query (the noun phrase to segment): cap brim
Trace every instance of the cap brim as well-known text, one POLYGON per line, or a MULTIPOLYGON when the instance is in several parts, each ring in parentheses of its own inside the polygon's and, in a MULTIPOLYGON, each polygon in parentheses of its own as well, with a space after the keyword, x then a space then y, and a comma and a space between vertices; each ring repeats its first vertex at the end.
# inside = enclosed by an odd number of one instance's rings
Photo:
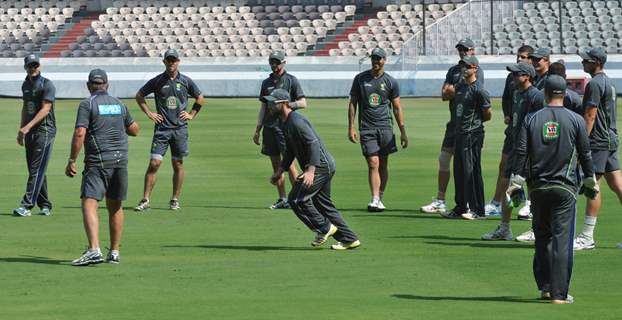
POLYGON ((166 59, 171 58, 171 57, 176 59, 179 60, 179 57, 175 55, 167 55, 163 58, 166 59))
POLYGON ((578 54, 582 59, 591 61, 595 61, 597 60, 593 58, 588 54, 586 53, 588 52, 579 52, 578 54))
POLYGON ((514 65, 510 65, 506 67, 506 70, 512 72, 522 72, 522 71, 518 66, 514 65))
POLYGON ((377 57, 383 59, 381 58, 386 58, 386 56, 382 55, 374 54, 369 57, 377 57))

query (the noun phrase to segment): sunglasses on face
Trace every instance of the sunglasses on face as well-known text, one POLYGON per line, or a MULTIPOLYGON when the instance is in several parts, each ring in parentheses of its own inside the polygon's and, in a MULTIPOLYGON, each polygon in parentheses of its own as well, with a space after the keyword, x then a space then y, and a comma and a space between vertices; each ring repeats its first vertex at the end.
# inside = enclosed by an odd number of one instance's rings
POLYGON ((30 69, 35 69, 39 67, 40 65, 36 63, 32 64, 31 64, 26 67, 30 69))
POLYGON ((167 58, 164 60, 168 63, 174 63, 180 60, 173 58, 167 58))
POLYGON ((282 62, 278 60, 274 59, 270 59, 269 62, 270 65, 280 65, 282 62))
POLYGON ((524 60, 529 59, 529 56, 525 55, 517 55, 517 58, 521 60, 524 60))
POLYGON ((532 62, 534 63, 538 63, 544 58, 540 58, 532 57, 532 62))
POLYGON ((516 77, 529 76, 525 73, 519 72, 513 72, 512 75, 516 77))

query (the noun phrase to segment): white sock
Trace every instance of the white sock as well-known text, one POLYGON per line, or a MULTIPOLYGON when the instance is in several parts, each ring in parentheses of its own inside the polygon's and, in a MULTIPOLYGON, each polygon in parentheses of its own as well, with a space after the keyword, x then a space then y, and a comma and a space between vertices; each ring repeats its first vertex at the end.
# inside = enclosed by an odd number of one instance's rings
POLYGON ((111 254, 119 255, 119 250, 111 250, 111 254))
POLYGON ((497 207, 501 205, 501 203, 493 199, 494 200, 491 200, 490 204, 491 204, 497 207))
POLYGON ((287 202, 288 200, 288 198, 286 197, 281 197, 281 199, 283 202, 287 202))
POLYGON ((88 250, 92 252, 96 252, 100 254, 101 254, 101 251, 99 247, 97 248, 90 249, 88 250))
POLYGON ((593 234, 597 219, 597 217, 587 216, 585 218, 584 225, 582 233, 587 236, 591 238, 593 238, 593 234))
POLYGON ((376 202, 381 200, 380 199, 379 197, 372 197, 372 202, 376 202))

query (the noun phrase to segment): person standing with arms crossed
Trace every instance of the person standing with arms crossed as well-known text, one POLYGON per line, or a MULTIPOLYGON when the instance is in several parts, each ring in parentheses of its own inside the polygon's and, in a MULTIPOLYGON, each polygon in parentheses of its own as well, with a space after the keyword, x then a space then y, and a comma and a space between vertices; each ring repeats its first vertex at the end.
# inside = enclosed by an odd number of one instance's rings
POLYGON ((119 100, 107 94, 108 86, 107 75, 104 70, 96 69, 90 72, 87 85, 91 97, 82 101, 79 106, 76 123, 71 145, 71 151, 65 171, 66 176, 73 178, 77 173, 76 162, 81 149, 85 146, 84 167, 81 189, 82 209, 84 226, 88 242, 88 249, 78 258, 72 261, 72 266, 84 266, 104 262, 99 243, 99 220, 97 211, 100 201, 105 197, 109 216, 110 250, 105 261, 115 264, 120 263, 120 243, 122 235, 124 216, 122 201, 126 199, 128 183, 127 165, 128 161, 128 135, 137 136, 139 131, 139 126, 132 118, 127 107, 119 100))
POLYGON ((164 54, 163 62, 166 68, 165 72, 148 81, 136 94, 136 101, 142 110, 155 124, 151 150, 151 158, 144 179, 144 192, 143 197, 135 208, 134 211, 144 211, 150 208, 150 196, 155 185, 157 172, 169 146, 171 150, 171 161, 173 169, 173 190, 169 205, 170 210, 180 210, 179 198, 182 188, 184 177, 183 158, 189 155, 188 142, 188 122, 196 116, 204 103, 204 99, 200 90, 193 80, 179 72, 178 68, 180 61, 178 51, 169 48, 164 54), (151 93, 155 95, 156 112, 152 112, 144 98, 151 93), (189 96, 193 97, 195 102, 188 113, 189 96))
MULTIPOLYGON (((263 132, 261 153, 270 157, 273 173, 277 171, 286 147, 285 140, 279 121, 278 117, 266 111, 266 103, 263 97, 268 95, 275 89, 285 89, 295 101, 290 102, 290 107, 294 110, 306 107, 306 100, 303 91, 297 78, 285 71, 285 54, 281 51, 275 51, 269 57, 269 62, 272 72, 269 77, 262 82, 260 96, 261 105, 259 113, 258 121, 254 135, 253 140, 256 145, 260 145, 259 135, 263 132)), ((285 188, 285 179, 282 177, 277 181, 276 186, 279 197, 276 202, 269 207, 271 209, 285 209, 289 208, 285 188)), ((290 181, 293 187, 298 173, 293 163, 288 172, 290 181)))
MULTIPOLYGON (((618 139, 616 123, 616 88, 604 71, 604 66, 607 60, 607 54, 600 48, 592 48, 580 54, 584 71, 590 74, 592 78, 586 86, 583 98, 583 107, 584 117, 589 138, 597 184, 600 185, 600 180, 604 176, 610 189, 615 192, 622 205, 622 176, 619 165, 618 156, 618 139)), ((599 195, 594 199, 587 199, 586 214, 582 231, 574 241, 574 250, 580 250, 595 249, 595 243, 593 234, 601 204, 601 196, 599 195)))
POLYGON ((477 220, 485 218, 484 187, 481 169, 481 152, 485 135, 483 123, 492 118, 490 98, 489 94, 477 80, 478 59, 474 56, 466 56, 462 59, 464 70, 464 81, 459 82, 451 99, 454 99, 456 109, 455 148, 454 163, 455 201, 456 205, 452 210, 441 212, 441 216, 451 219, 461 218, 468 220, 477 220))
POLYGON ((55 88, 52 81, 42 76, 40 72, 40 61, 36 55, 30 54, 24 58, 24 66, 27 76, 22 85, 22 92, 23 102, 20 126, 17 136, 17 144, 25 147, 28 170, 29 174, 25 193, 19 207, 12 212, 17 216, 26 217, 31 215, 31 210, 35 205, 39 206, 41 215, 47 216, 51 214, 52 205, 48 195, 46 171, 55 137, 56 131, 54 108, 55 94, 55 88))
MULTIPOLYGON (((450 178, 450 164, 454 152, 456 124, 455 103, 452 97, 455 92, 455 87, 464 80, 462 59, 467 56, 475 55, 475 45, 473 41, 467 38, 460 40, 456 46, 460 59, 460 61, 449 69, 446 75, 445 81, 441 89, 442 101, 449 101, 450 120, 447 124, 441 147, 441 151, 439 156, 438 189, 437 196, 433 199, 431 203, 420 208, 420 211, 426 213, 440 213, 446 211, 446 206, 445 195, 450 178)), ((484 83, 484 74, 482 68, 477 68, 477 81, 484 83)))
POLYGON ((271 178, 273 185, 282 175, 289 168, 296 157, 303 172, 297 179, 289 194, 288 201, 292 209, 300 220, 310 229, 316 233, 316 237, 310 244, 316 248, 324 244, 329 237, 333 237, 339 241, 330 247, 334 250, 342 250, 353 249, 361 245, 358 238, 343 219, 331 200, 331 182, 336 166, 334 158, 328 151, 312 125, 302 114, 296 112, 289 106, 291 98, 288 92, 282 89, 276 89, 269 95, 263 97, 267 104, 270 112, 280 117, 283 125, 287 146, 282 162, 271 178))
POLYGON ((356 108, 360 107, 358 121, 362 151, 368 166, 368 179, 371 191, 372 199, 366 208, 370 212, 382 212, 385 208, 382 199, 389 178, 388 165, 389 155, 397 151, 391 115, 391 107, 400 132, 400 141, 402 148, 407 148, 408 142, 400 100, 399 86, 396 80, 384 71, 384 65, 386 61, 386 52, 381 48, 374 48, 371 53, 371 69, 358 74, 354 79, 350 93, 350 98, 348 112, 348 138, 353 143, 357 143, 359 139, 355 127, 356 108))
POLYGON ((532 224, 535 235, 535 249, 533 271, 538 288, 541 292, 541 298, 548 299, 554 304, 570 304, 575 300, 568 293, 573 264, 572 240, 574 232, 577 193, 580 189, 580 178, 576 173, 577 163, 581 164, 584 177, 582 190, 589 197, 596 197, 599 191, 594 173, 589 141, 584 120, 577 114, 563 107, 566 87, 566 80, 557 75, 551 75, 544 81, 545 99, 548 106, 526 117, 521 129, 515 150, 517 158, 512 168, 512 175, 507 192, 508 196, 521 189, 526 179, 532 201, 533 220, 532 224), (527 173, 526 177, 522 176, 523 172, 527 173))

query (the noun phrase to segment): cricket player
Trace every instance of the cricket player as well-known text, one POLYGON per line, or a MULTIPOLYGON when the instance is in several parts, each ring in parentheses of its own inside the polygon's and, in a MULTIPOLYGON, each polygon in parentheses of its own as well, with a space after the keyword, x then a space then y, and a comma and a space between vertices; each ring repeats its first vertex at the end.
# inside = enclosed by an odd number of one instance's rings
POLYGON ((46 171, 56 133, 55 117, 54 112, 55 88, 52 81, 42 76, 40 72, 40 60, 35 54, 29 54, 24 59, 24 66, 27 76, 22 85, 22 91, 23 103, 21 115, 20 128, 17 135, 17 144, 25 147, 28 170, 29 174, 25 193, 18 208, 13 211, 14 215, 24 217, 31 215, 31 210, 35 205, 39 207, 41 215, 47 216, 51 215, 52 204, 48 196, 46 171))
MULTIPOLYGON (((511 139, 512 122, 511 124, 511 112, 514 99, 514 94, 516 87, 511 71, 506 78, 502 99, 502 107, 504 118, 504 124, 506 124, 506 128, 504 132, 505 137, 499 165, 499 169, 494 196, 490 203, 485 206, 486 215, 498 215, 502 213, 502 203, 504 200, 504 193, 507 188, 508 182, 506 177, 507 167, 506 169, 507 161, 512 146, 511 139)), ((530 64, 532 63, 530 56, 534 51, 533 47, 525 44, 518 49, 516 57, 516 63, 524 62, 530 64)))
POLYGON ((332 235, 338 242, 330 247, 336 250, 353 249, 361 245, 358 238, 345 222, 331 200, 331 181, 336 169, 334 158, 328 151, 312 125, 305 117, 290 107, 291 97, 285 89, 276 89, 269 95, 263 97, 270 112, 279 116, 283 124, 287 147, 280 166, 270 179, 273 184, 277 182, 285 171, 289 169, 294 159, 297 159, 303 172, 298 177, 288 196, 288 201, 292 209, 298 217, 309 229, 317 233, 311 245, 317 247, 323 245, 332 235))
MULTIPOLYGON (((507 66, 507 70, 511 72, 515 86, 513 97, 513 103, 510 112, 510 129, 506 134, 506 142, 503 147, 508 150, 504 176, 505 181, 509 181, 514 163, 517 157, 515 148, 518 140, 523 121, 527 115, 529 113, 543 108, 544 103, 543 96, 539 90, 533 86, 531 81, 535 78, 536 72, 533 66, 525 62, 519 63, 507 66)), ((512 207, 508 204, 504 202, 501 222, 494 231, 481 235, 482 240, 513 240, 513 235, 510 226, 512 207)))
MULTIPOLYGON (((604 176, 610 189, 615 193, 622 204, 622 176, 619 165, 618 156, 618 137, 616 123, 616 89, 612 80, 604 73, 604 66, 608 57, 602 48, 592 48, 580 54, 584 71, 590 74, 592 78, 586 86, 583 98, 583 105, 584 117, 589 138, 597 184, 600 185, 600 180, 604 176)), ((594 200, 587 199, 586 210, 586 215, 582 232, 576 238, 574 242, 574 250, 595 249, 595 244, 593 234, 601 204, 601 198, 599 194, 594 200)))
POLYGON ((157 172, 169 146, 171 150, 171 162, 173 169, 173 190, 169 205, 170 210, 180 210, 179 198, 182 188, 184 176, 183 158, 189 155, 188 142, 188 122, 195 118, 205 102, 200 89, 193 80, 179 72, 178 68, 180 61, 178 52, 173 49, 167 49, 164 54, 164 63, 166 70, 162 73, 148 81, 136 94, 136 101, 142 110, 155 124, 151 150, 151 158, 144 179, 144 192, 143 197, 135 208, 135 211, 144 211, 150 208, 150 196, 155 185, 157 172), (151 93, 155 95, 156 112, 151 111, 145 99, 151 93), (189 95, 196 100, 188 112, 189 95))
POLYGON ((484 204, 484 188, 481 170, 481 151, 484 139, 484 128, 483 123, 491 119, 492 114, 489 94, 477 80, 478 59, 474 56, 466 56, 462 59, 464 71, 464 81, 459 82, 455 88, 455 92, 450 98, 455 100, 456 111, 455 138, 455 152, 454 159, 455 207, 450 211, 440 212, 441 216, 452 219, 461 218, 469 220, 485 219, 484 204))
POLYGON ((354 78, 350 94, 348 113, 348 138, 353 143, 357 143, 359 138, 355 126, 355 119, 357 108, 360 108, 358 119, 358 125, 363 156, 365 157, 368 167, 368 179, 372 198, 366 209, 371 212, 382 212, 386 207, 382 202, 382 198, 387 185, 389 176, 388 167, 389 155, 397 151, 391 115, 391 108, 400 131, 400 143, 403 148, 407 148, 408 142, 400 100, 399 86, 396 80, 384 71, 384 65, 386 61, 386 51, 381 48, 374 48, 371 53, 371 59, 372 69, 360 73, 354 78))
POLYGON ((594 173, 589 141, 584 120, 578 115, 563 107, 566 87, 566 80, 557 75, 551 75, 545 81, 544 89, 547 107, 527 116, 523 123, 515 150, 517 158, 512 168, 512 178, 507 193, 511 194, 521 188, 526 179, 532 201, 533 219, 532 223, 535 234, 535 249, 533 271, 538 288, 541 292, 541 298, 548 299, 555 304, 567 304, 573 302, 573 297, 568 294, 573 264, 573 254, 571 241, 574 231, 577 193, 581 184, 579 177, 575 172, 579 162, 584 175, 583 190, 587 196, 596 196, 599 191, 594 173), (521 176, 525 170, 527 173, 526 177, 521 176))
MULTIPOLYGON (((456 111, 454 99, 452 97, 455 92, 455 88, 459 82, 464 81, 463 71, 464 71, 462 59, 467 56, 475 55, 475 45, 473 41, 467 38, 460 40, 456 46, 460 59, 458 63, 450 68, 447 73, 441 91, 442 101, 449 101, 450 120, 447 123, 439 157, 438 186, 437 196, 433 199, 431 203, 420 208, 420 212, 431 213, 440 213, 446 211, 445 195, 451 174, 450 169, 450 163, 454 154, 455 136, 455 125, 456 111)), ((484 84, 484 74, 482 68, 477 68, 477 81, 484 84)))
MULTIPOLYGON (((272 72, 269 77, 262 82, 260 96, 261 105, 257 124, 253 138, 254 144, 260 145, 259 137, 262 132, 261 153, 269 157, 272 165, 273 173, 277 171, 286 147, 285 140, 279 121, 278 117, 266 111, 266 103, 263 98, 271 93, 274 89, 283 89, 289 92, 290 96, 295 100, 291 102, 290 107, 294 110, 306 107, 306 101, 304 93, 298 79, 294 76, 286 72, 285 67, 286 62, 285 55, 282 51, 273 51, 269 57, 269 62, 272 72)), ((277 192, 279 197, 276 202, 269 207, 271 209, 285 209, 289 208, 285 188, 285 180, 282 176, 276 183, 277 192)), ((293 163, 288 172, 290 181, 293 187, 298 171, 293 163)))
MULTIPOLYGON (((583 114, 582 101, 578 93, 568 88, 565 92, 564 103, 564 107, 582 116, 583 114)), ((567 78, 566 73, 566 68, 563 62, 555 62, 550 65, 549 70, 549 75, 553 75, 553 74, 561 76, 565 79, 567 78)))
POLYGON ((135 136, 139 133, 139 126, 132 118, 127 107, 119 100, 109 95, 107 91, 109 87, 107 75, 104 70, 94 69, 89 73, 87 87, 91 95, 88 99, 81 101, 79 105, 76 123, 71 145, 71 151, 65 171, 66 176, 73 177, 77 174, 76 161, 81 149, 85 148, 83 175, 81 189, 82 209, 84 224, 88 242, 88 249, 78 258, 72 261, 72 266, 84 266, 104 262, 99 243, 99 220, 97 211, 100 201, 105 198, 109 216, 110 248, 105 261, 117 265, 120 261, 120 243, 122 236, 124 217, 122 201, 126 199, 128 183, 128 135, 135 136))

